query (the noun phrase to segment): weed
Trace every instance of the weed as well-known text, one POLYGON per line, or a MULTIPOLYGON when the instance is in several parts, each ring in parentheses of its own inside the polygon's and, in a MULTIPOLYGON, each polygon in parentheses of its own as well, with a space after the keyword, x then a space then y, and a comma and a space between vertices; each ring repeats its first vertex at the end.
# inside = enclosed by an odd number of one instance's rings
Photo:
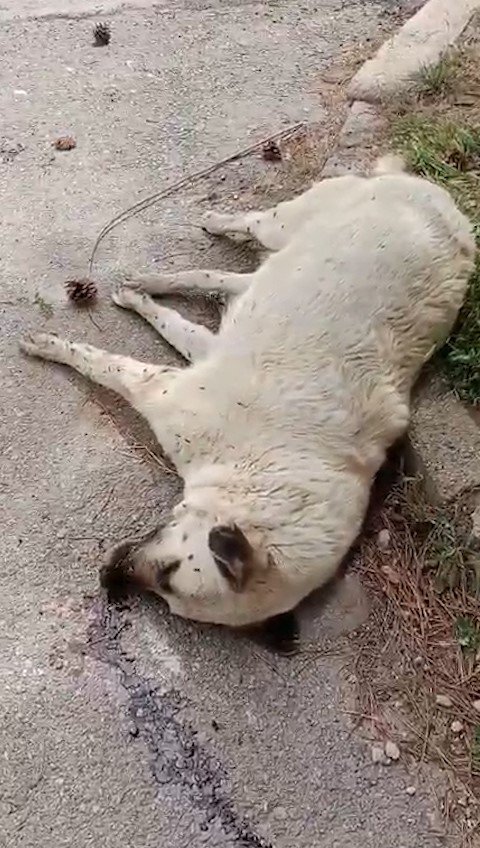
POLYGON ((454 88, 459 70, 460 64, 458 54, 450 53, 445 55, 436 63, 423 66, 415 79, 417 90, 426 97, 444 96, 454 88))
POLYGON ((35 295, 34 300, 35 305, 39 308, 40 312, 48 319, 52 317, 54 313, 53 305, 49 303, 37 292, 35 295))
POLYGON ((476 653, 480 648, 480 630, 473 620, 468 617, 462 616, 457 619, 455 625, 456 637, 459 644, 464 651, 476 653))
MULTIPOLYGON (((480 126, 459 125, 445 120, 435 121, 418 115, 398 119, 394 127, 393 134, 394 147, 403 153, 411 170, 447 188, 463 211, 472 220, 477 242, 480 246, 480 126)), ((472 276, 466 300, 454 332, 440 353, 438 359, 458 395, 473 405, 480 405, 480 260, 477 259, 476 268, 472 276)))

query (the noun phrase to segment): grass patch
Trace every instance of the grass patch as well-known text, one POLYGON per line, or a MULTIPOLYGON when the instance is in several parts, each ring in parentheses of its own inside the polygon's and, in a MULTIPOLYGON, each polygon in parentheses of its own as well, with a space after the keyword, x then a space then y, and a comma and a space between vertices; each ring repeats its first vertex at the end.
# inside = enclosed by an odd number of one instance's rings
POLYGON ((457 620, 455 625, 457 641, 463 650, 476 653, 480 648, 480 631, 477 625, 471 618, 464 616, 460 616, 457 620))
MULTIPOLYGON (((400 118, 393 126, 393 143, 395 148, 403 153, 412 171, 437 183, 448 189, 464 213, 472 220, 478 244, 480 245, 480 126, 462 125, 443 119, 437 121, 421 115, 400 118)), ((471 280, 467 297, 454 332, 439 355, 439 360, 452 386, 462 399, 476 406, 480 405, 480 259, 477 259, 476 268, 471 280)))
POLYGON ((454 89, 461 65, 459 55, 455 53, 444 54, 438 63, 423 66, 418 75, 415 81, 417 90, 426 97, 444 97, 454 89))

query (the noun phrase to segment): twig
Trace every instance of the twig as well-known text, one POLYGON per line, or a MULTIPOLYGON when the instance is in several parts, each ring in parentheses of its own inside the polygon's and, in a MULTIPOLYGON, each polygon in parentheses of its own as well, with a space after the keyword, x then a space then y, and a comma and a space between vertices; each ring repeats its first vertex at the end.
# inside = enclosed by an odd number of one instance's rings
POLYGON ((283 130, 277 132, 201 170, 186 176, 163 189, 143 199, 117 215, 108 222, 101 230, 95 242, 89 261, 89 276, 91 276, 96 252, 103 238, 117 226, 130 218, 171 195, 187 185, 194 183, 211 175, 220 168, 254 152, 262 147, 270 141, 289 137, 299 130, 305 127, 304 122, 299 122, 283 130))
POLYGON ((93 317, 90 309, 88 309, 87 312, 88 312, 88 316, 93 325, 101 332, 103 332, 103 328, 95 321, 93 317))
POLYGON ((253 655, 267 666, 272 671, 283 680, 284 683, 287 683, 287 679, 283 673, 271 662, 260 652, 252 648, 253 655))
POLYGON ((110 501, 114 491, 115 486, 112 486, 105 500, 105 501, 100 508, 95 514, 91 520, 92 525, 93 524, 99 515, 104 512, 110 501))

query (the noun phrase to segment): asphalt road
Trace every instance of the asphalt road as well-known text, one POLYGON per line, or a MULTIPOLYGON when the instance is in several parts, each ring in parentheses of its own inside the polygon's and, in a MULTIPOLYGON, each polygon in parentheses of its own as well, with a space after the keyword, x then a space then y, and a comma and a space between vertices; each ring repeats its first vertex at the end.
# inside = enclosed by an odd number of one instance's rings
MULTIPOLYGON (((0 0, 0 190, 1 456, 0 501, 3 536, 0 576, 0 844, 8 848, 119 848, 182 848, 206 845, 210 848, 435 848, 442 844, 432 830, 433 800, 423 783, 413 797, 404 791, 415 780, 402 761, 387 768, 372 764, 369 746, 351 727, 353 684, 344 671, 350 650, 343 636, 366 618, 367 603, 353 576, 343 583, 327 606, 312 602, 303 612, 304 653, 292 660, 280 659, 230 633, 173 620, 159 605, 143 603, 119 613, 105 607, 97 591, 97 569, 103 550, 128 532, 150 524, 178 495, 179 483, 142 446, 147 434, 124 410, 66 371, 20 357, 16 340, 26 329, 41 326, 136 356, 167 360, 175 355, 138 319, 109 305, 108 294, 116 265, 157 263, 188 267, 214 249, 199 230, 188 226, 205 205, 205 186, 193 188, 122 226, 102 244, 95 272, 101 297, 94 316, 66 305, 63 281, 85 273, 89 251, 100 228, 111 216, 165 183, 220 158, 286 124, 325 117, 318 96, 318 76, 345 47, 375 36, 384 6, 324 0, 297 2, 139 2, 99 4, 88 0, 0 0), (109 48, 92 47, 91 28, 100 16, 110 19, 113 36, 109 48), (74 134, 78 146, 68 153, 57 153, 50 144, 62 133, 74 134)), ((251 165, 246 160, 230 172, 219 172, 208 189, 230 205, 249 180, 251 165)))

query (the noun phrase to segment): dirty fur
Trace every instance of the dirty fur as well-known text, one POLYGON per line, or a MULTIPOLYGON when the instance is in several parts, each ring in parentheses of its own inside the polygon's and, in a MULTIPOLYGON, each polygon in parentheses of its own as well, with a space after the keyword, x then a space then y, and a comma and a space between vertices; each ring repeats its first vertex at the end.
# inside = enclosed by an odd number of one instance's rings
POLYGON ((185 481, 184 496, 166 527, 145 544, 127 546, 105 566, 102 577, 105 586, 123 576, 164 597, 174 613, 189 618, 237 626, 249 625, 285 613, 334 574, 361 527, 373 478, 390 447, 408 428, 411 389, 423 364, 449 334, 463 301, 476 250, 470 225, 444 189, 405 173, 397 159, 384 158, 369 178, 350 175, 320 182, 299 197, 267 211, 224 215, 211 211, 204 223, 209 233, 257 239, 271 254, 254 274, 201 271, 132 276, 112 296, 117 305, 138 312, 193 365, 185 369, 152 365, 45 334, 33 334, 22 343, 26 353, 70 365, 92 380, 121 394, 144 416, 185 481), (217 336, 150 298, 191 287, 224 292, 232 296, 217 336))

